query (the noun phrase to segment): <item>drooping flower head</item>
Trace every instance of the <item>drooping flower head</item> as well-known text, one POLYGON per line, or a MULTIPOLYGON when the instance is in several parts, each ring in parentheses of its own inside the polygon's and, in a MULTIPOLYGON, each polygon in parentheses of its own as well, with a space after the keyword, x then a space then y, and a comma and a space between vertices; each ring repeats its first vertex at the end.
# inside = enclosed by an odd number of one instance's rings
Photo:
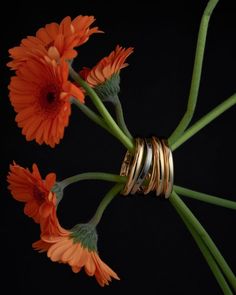
POLYGON ((133 52, 133 48, 129 48, 125 49, 117 45, 114 51, 109 54, 109 56, 105 57, 96 64, 92 69, 85 68, 79 73, 91 87, 95 90, 102 100, 110 100, 118 94, 120 90, 120 76, 119 74, 121 69, 122 69, 129 65, 125 62, 128 56, 133 52))
POLYGON ((55 184, 56 180, 56 176, 54 173, 50 173, 46 176, 45 180, 41 177, 40 173, 36 164, 33 164, 32 173, 28 168, 26 169, 20 166, 15 163, 12 164, 14 165, 10 165, 10 171, 7 177, 7 180, 9 184, 8 188, 11 192, 12 196, 17 200, 25 203, 24 212, 29 217, 33 218, 36 223, 40 223, 41 218, 46 218, 51 215, 57 203, 56 196, 52 189, 55 184))
POLYGON ((63 19, 60 24, 54 22, 46 25, 44 28, 40 28, 36 33, 36 36, 29 36, 21 41, 20 46, 15 47, 9 50, 10 56, 13 60, 7 64, 13 69, 19 69, 29 58, 31 59, 35 57, 49 56, 52 59, 72 59, 77 56, 77 51, 73 49, 85 43, 89 38, 92 34, 100 32, 98 27, 89 28, 94 23, 95 19, 93 16, 85 16, 79 15, 73 20, 68 16, 63 19))
POLYGON ((56 182, 56 173, 50 173, 43 179, 36 164, 33 164, 32 169, 32 173, 28 168, 24 168, 20 166, 15 163, 12 164, 14 165, 10 165, 10 170, 7 179, 9 185, 8 187, 11 192, 12 196, 17 200, 25 203, 24 212, 26 215, 34 219, 35 222, 40 224, 41 234, 49 239, 55 240, 56 237, 60 237, 64 235, 67 231, 62 228, 59 223, 56 213, 57 207, 63 196, 63 190, 60 186, 60 182, 56 182))
POLYGON ((73 272, 78 273, 84 267, 85 272, 90 276, 95 276, 98 283, 102 286, 108 285, 112 278, 119 280, 119 278, 115 272, 106 264, 101 260, 98 254, 97 249, 97 235, 95 227, 91 224, 87 223, 88 224, 79 224, 67 231, 65 230, 60 236, 52 238, 52 237, 42 234, 41 239, 33 244, 33 247, 37 250, 41 252, 47 251, 47 255, 52 261, 57 262, 68 264, 71 266, 73 272))
POLYGON ((84 103, 84 95, 82 91, 68 80, 68 73, 69 75, 68 65, 65 61, 61 61, 59 64, 47 60, 32 60, 27 61, 24 66, 17 71, 16 76, 12 77, 9 87, 10 93, 9 97, 12 105, 17 113, 16 121, 28 141, 35 140, 39 144, 45 143, 53 147, 63 138, 65 128, 68 124, 71 111, 71 105, 69 99, 72 96, 84 103))

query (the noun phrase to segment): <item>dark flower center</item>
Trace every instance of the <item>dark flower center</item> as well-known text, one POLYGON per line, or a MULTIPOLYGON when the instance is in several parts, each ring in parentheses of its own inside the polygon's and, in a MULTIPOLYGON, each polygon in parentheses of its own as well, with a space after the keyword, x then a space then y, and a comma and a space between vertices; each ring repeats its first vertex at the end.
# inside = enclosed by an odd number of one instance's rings
POLYGON ((46 96, 47 102, 50 104, 54 102, 56 98, 56 94, 53 92, 48 92, 46 96))
POLYGON ((41 205, 45 200, 45 196, 43 192, 38 189, 38 187, 34 187, 33 194, 34 197, 38 205, 41 205))
POLYGON ((53 114, 55 115, 60 109, 61 104, 60 97, 60 90, 56 85, 50 84, 48 84, 46 85, 40 89, 39 98, 39 102, 42 109, 42 110, 48 114, 53 114))

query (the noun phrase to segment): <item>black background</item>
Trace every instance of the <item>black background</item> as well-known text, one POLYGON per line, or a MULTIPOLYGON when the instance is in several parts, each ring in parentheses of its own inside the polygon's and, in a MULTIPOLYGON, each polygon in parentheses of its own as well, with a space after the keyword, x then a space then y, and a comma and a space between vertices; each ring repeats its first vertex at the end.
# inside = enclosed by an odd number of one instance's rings
MULTIPOLYGON (((121 73, 121 98, 128 126, 135 136, 149 136, 153 134, 168 137, 180 119, 185 109, 189 90, 197 34, 201 16, 207 1, 182 0, 176 1, 94 1, 45 2, 29 3, 11 0, 1 12, 1 64, 0 111, 1 145, 1 201, 0 212, 2 289, 6 283, 9 292, 15 288, 18 294, 80 293, 95 294, 130 294, 136 292, 151 294, 221 294, 219 287, 194 242, 174 210, 169 203, 158 199, 153 196, 118 197, 111 203, 98 227, 99 238, 98 245, 101 258, 116 271, 121 278, 121 282, 113 281, 109 287, 100 288, 94 279, 85 275, 83 271, 79 274, 73 274, 69 266, 52 263, 47 257, 32 250, 31 245, 39 236, 39 227, 23 214, 23 205, 12 199, 7 189, 6 177, 9 165, 13 160, 25 167, 31 167, 33 161, 37 163, 43 176, 52 171, 56 172, 59 180, 81 172, 96 171, 118 173, 125 151, 119 142, 87 119, 80 111, 74 108, 63 141, 54 149, 26 141, 14 121, 15 114, 9 102, 7 87, 11 73, 4 65, 8 60, 8 49, 18 44, 23 37, 34 34, 37 29, 53 21, 59 22, 67 15, 74 17, 80 14, 95 15, 96 23, 106 33, 92 36, 86 44, 79 48, 78 67, 91 66, 112 50, 116 44, 135 47, 135 52, 129 59, 130 66, 121 73)), ((174 152, 176 184, 197 190, 235 200, 235 107, 229 110, 174 152)), ((236 3, 222 0, 218 5, 210 22, 200 91, 194 122, 235 92, 236 44, 236 3)), ((233 270, 236 271, 235 246, 235 212, 196 201, 184 199, 209 232, 233 270)), ((58 213, 63 226, 70 229, 74 224, 89 220, 106 191, 112 186, 108 183, 93 181, 75 184, 67 189, 58 213)))

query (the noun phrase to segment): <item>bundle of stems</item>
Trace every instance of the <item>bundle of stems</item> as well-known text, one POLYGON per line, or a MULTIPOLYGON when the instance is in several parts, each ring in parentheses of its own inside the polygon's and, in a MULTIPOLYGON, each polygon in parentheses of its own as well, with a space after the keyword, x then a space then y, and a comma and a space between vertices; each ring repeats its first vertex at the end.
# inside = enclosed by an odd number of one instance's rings
MULTIPOLYGON (((236 202, 195 191, 176 185, 174 185, 169 201, 181 218, 192 236, 209 266, 224 294, 232 294, 236 292, 236 278, 230 267, 205 229, 184 202, 179 196, 188 197, 211 204, 231 209, 236 209, 236 202)), ((172 134, 168 137, 168 143, 172 151, 174 151, 199 131, 227 110, 236 104, 236 94, 234 94, 212 110, 195 123, 189 127, 195 111, 198 95, 202 69, 204 53, 209 20, 213 11, 219 0, 210 0, 204 10, 200 25, 198 36, 191 85, 186 111, 178 125, 172 134)), ((83 87, 97 109, 98 113, 95 112, 87 106, 72 98, 71 101, 94 122, 106 130, 118 139, 129 151, 134 152, 134 139, 126 126, 120 101, 118 97, 112 101, 115 109, 116 117, 116 121, 110 114, 102 101, 94 90, 76 73, 74 69, 70 65, 70 77, 77 83, 83 87)), ((105 209, 114 197, 121 191, 125 184, 127 179, 121 176, 107 173, 95 172, 89 172, 69 177, 61 182, 63 189, 70 184, 79 181, 89 179, 94 179, 115 182, 114 186, 105 196, 101 202, 92 220, 96 224, 99 222, 105 209)))

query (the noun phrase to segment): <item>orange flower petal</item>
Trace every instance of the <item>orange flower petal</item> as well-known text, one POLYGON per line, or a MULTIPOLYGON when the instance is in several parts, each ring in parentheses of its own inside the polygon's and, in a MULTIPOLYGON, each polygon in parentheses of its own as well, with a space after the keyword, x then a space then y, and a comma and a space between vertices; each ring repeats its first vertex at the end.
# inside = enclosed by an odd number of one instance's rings
POLYGON ((62 256, 66 250, 68 250, 69 247, 71 247, 71 244, 69 240, 67 239, 63 239, 63 240, 51 246, 48 252, 48 258, 49 256, 52 261, 58 261, 62 260, 62 256))
MULTIPOLYGON (((112 75, 119 73, 119 71, 128 65, 125 62, 125 61, 129 55, 133 52, 133 48, 126 48, 128 49, 123 48, 118 45, 119 46, 116 46, 115 50, 111 52, 109 56, 105 57, 100 61, 97 64, 97 65, 92 68, 89 73, 86 73, 86 81, 90 84, 91 88, 99 85, 103 83, 107 80, 111 78, 112 75)), ((82 74, 83 76, 83 72, 82 70, 82 74)))
POLYGON ((80 272, 81 268, 81 267, 76 266, 72 266, 72 270, 75 274, 76 273, 80 272))
POLYGON ((39 241, 34 242, 32 245, 33 248, 41 253, 44 252, 48 251, 49 247, 50 249, 51 244, 45 242, 41 240, 37 240, 39 241))
POLYGON ((74 255, 77 250, 77 246, 78 245, 74 244, 66 250, 63 254, 61 258, 62 262, 66 263, 72 259, 74 255))
POLYGON ((79 260, 80 262, 81 257, 83 254, 83 249, 79 243, 75 244, 77 245, 76 251, 73 256, 68 263, 71 265, 69 266, 78 266, 79 260))
POLYGON ((91 253, 89 256, 88 254, 87 260, 85 264, 85 269, 86 273, 90 276, 93 276, 95 272, 96 268, 96 266, 93 259, 92 258, 91 253))
POLYGON ((45 181, 45 187, 49 190, 51 190, 54 185, 56 182, 56 174, 54 173, 50 173, 46 176, 45 181))
POLYGON ((48 55, 51 60, 59 60, 60 58, 60 54, 58 50, 55 46, 51 46, 48 50, 48 55))

